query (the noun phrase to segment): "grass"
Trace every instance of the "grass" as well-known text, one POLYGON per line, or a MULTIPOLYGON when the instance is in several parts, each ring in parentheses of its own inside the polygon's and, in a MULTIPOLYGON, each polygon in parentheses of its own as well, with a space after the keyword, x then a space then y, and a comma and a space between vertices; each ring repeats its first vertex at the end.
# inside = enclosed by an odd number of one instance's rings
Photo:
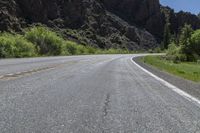
POLYGON ((174 63, 171 61, 166 60, 161 56, 147 56, 142 58, 141 57, 141 61, 145 63, 150 65, 159 69, 183 78, 186 79, 191 80, 196 82, 200 82, 200 64, 198 63, 192 62, 188 62, 174 63))

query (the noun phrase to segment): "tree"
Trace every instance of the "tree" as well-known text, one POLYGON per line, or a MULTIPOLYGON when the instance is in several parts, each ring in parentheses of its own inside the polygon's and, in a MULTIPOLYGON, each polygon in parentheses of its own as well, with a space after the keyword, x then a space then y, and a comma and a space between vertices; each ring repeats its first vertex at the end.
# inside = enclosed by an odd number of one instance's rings
POLYGON ((193 29, 192 29, 191 25, 185 24, 183 28, 182 27, 181 32, 179 40, 179 44, 182 45, 187 45, 187 43, 190 43, 188 42, 191 37, 192 33, 193 33, 193 29))
POLYGON ((197 15, 200 20, 200 13, 197 15))
POLYGON ((189 57, 191 55, 193 50, 192 50, 190 46, 191 42, 191 36, 193 32, 193 28, 192 30, 191 25, 189 25, 185 24, 183 28, 182 27, 181 32, 179 40, 179 44, 181 47, 182 54, 183 53, 185 54, 189 57))
POLYGON ((171 41, 170 37, 171 39, 170 28, 170 23, 166 23, 164 29, 164 34, 163 41, 163 45, 164 49, 167 49, 169 44, 170 44, 170 39, 171 41))
MULTIPOLYGON (((173 60, 174 62, 183 61, 195 61, 196 59, 196 57, 198 57, 196 53, 195 52, 195 47, 197 47, 197 45, 191 45, 195 43, 193 43, 191 38, 193 34, 193 30, 190 25, 185 24, 183 28, 181 29, 179 37, 178 43, 175 44, 175 42, 169 42, 172 44, 170 44, 168 49, 167 52, 167 57, 169 60, 173 60)), ((198 39, 196 39, 199 34, 192 38, 196 38, 195 39, 192 40, 197 40, 198 39)))
POLYGON ((190 48, 192 52, 192 54, 195 60, 199 60, 200 58, 200 30, 196 30, 191 36, 191 40, 190 44, 191 42, 190 48))

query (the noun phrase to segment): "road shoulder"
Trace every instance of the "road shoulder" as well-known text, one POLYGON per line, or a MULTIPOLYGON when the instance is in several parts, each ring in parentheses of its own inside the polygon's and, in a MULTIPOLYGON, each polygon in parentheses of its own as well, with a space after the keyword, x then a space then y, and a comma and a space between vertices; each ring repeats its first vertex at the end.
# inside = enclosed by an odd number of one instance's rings
POLYGON ((150 72, 161 78, 175 86, 191 95, 199 99, 200 99, 200 84, 196 83, 192 81, 186 80, 181 78, 168 73, 157 69, 152 66, 146 64, 140 61, 140 58, 142 57, 135 57, 137 58, 133 58, 133 59, 136 63, 150 72))

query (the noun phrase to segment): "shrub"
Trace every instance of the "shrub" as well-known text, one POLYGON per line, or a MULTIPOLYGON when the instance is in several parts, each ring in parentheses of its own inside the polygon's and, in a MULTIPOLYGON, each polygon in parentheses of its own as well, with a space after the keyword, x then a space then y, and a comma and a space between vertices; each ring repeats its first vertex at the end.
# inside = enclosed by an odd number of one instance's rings
POLYGON ((174 63, 178 63, 180 61, 186 61, 186 55, 183 53, 181 53, 181 47, 176 45, 175 43, 171 43, 168 48, 166 55, 166 57, 168 60, 172 60, 174 63))
POLYGON ((78 52, 77 51, 76 45, 78 45, 74 42, 70 41, 65 41, 63 45, 62 52, 63 55, 74 55, 78 52))
POLYGON ((91 54, 95 54, 97 50, 98 49, 90 46, 85 46, 87 50, 87 53, 91 54))
POLYGON ((77 50, 76 48, 77 51, 76 51, 78 55, 89 54, 86 47, 82 45, 78 45, 76 46, 77 50))
POLYGON ((39 26, 40 27, 34 27, 30 29, 27 30, 25 34, 25 38, 34 44, 36 44, 38 52, 42 55, 60 55, 62 52, 62 47, 64 40, 60 37, 54 32, 49 29, 48 28, 39 26))
POLYGON ((36 55, 35 51, 36 53, 35 46, 30 42, 29 42, 21 36, 19 35, 14 35, 6 33, 4 33, 0 35, 0 58, 4 58, 19 57, 31 57, 36 55))
POLYGON ((161 48, 158 47, 154 49, 153 52, 156 53, 161 53, 162 52, 161 48))
POLYGON ((89 46, 85 46, 78 44, 75 42, 69 41, 65 41, 64 45, 63 46, 63 50, 62 54, 65 55, 74 55, 89 54, 95 54, 97 50, 96 48, 89 46))
POLYGON ((111 48, 106 50, 105 49, 102 53, 100 49, 100 53, 105 54, 128 54, 131 52, 125 49, 117 49, 111 48))
POLYGON ((36 26, 25 30, 25 32, 24 36, 16 34, 14 35, 6 33, 0 34, 0 58, 17 57, 30 57, 38 55, 70 55, 91 54, 127 54, 131 52, 125 49, 116 49, 112 48, 107 50, 96 48, 89 46, 79 45, 78 43, 71 41, 65 40, 61 37, 55 32, 52 31, 46 27, 38 26, 36 26))

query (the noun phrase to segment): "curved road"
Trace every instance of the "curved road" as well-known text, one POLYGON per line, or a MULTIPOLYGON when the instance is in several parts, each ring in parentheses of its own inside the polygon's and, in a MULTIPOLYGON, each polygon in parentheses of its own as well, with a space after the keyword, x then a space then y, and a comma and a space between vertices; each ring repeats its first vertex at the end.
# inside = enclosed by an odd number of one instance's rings
POLYGON ((138 55, 95 55, 93 56, 52 57, 46 58, 14 59, 0 60, 0 132, 3 133, 200 133, 200 106, 176 93, 169 88, 165 86, 143 71, 130 60, 133 57, 138 55))

